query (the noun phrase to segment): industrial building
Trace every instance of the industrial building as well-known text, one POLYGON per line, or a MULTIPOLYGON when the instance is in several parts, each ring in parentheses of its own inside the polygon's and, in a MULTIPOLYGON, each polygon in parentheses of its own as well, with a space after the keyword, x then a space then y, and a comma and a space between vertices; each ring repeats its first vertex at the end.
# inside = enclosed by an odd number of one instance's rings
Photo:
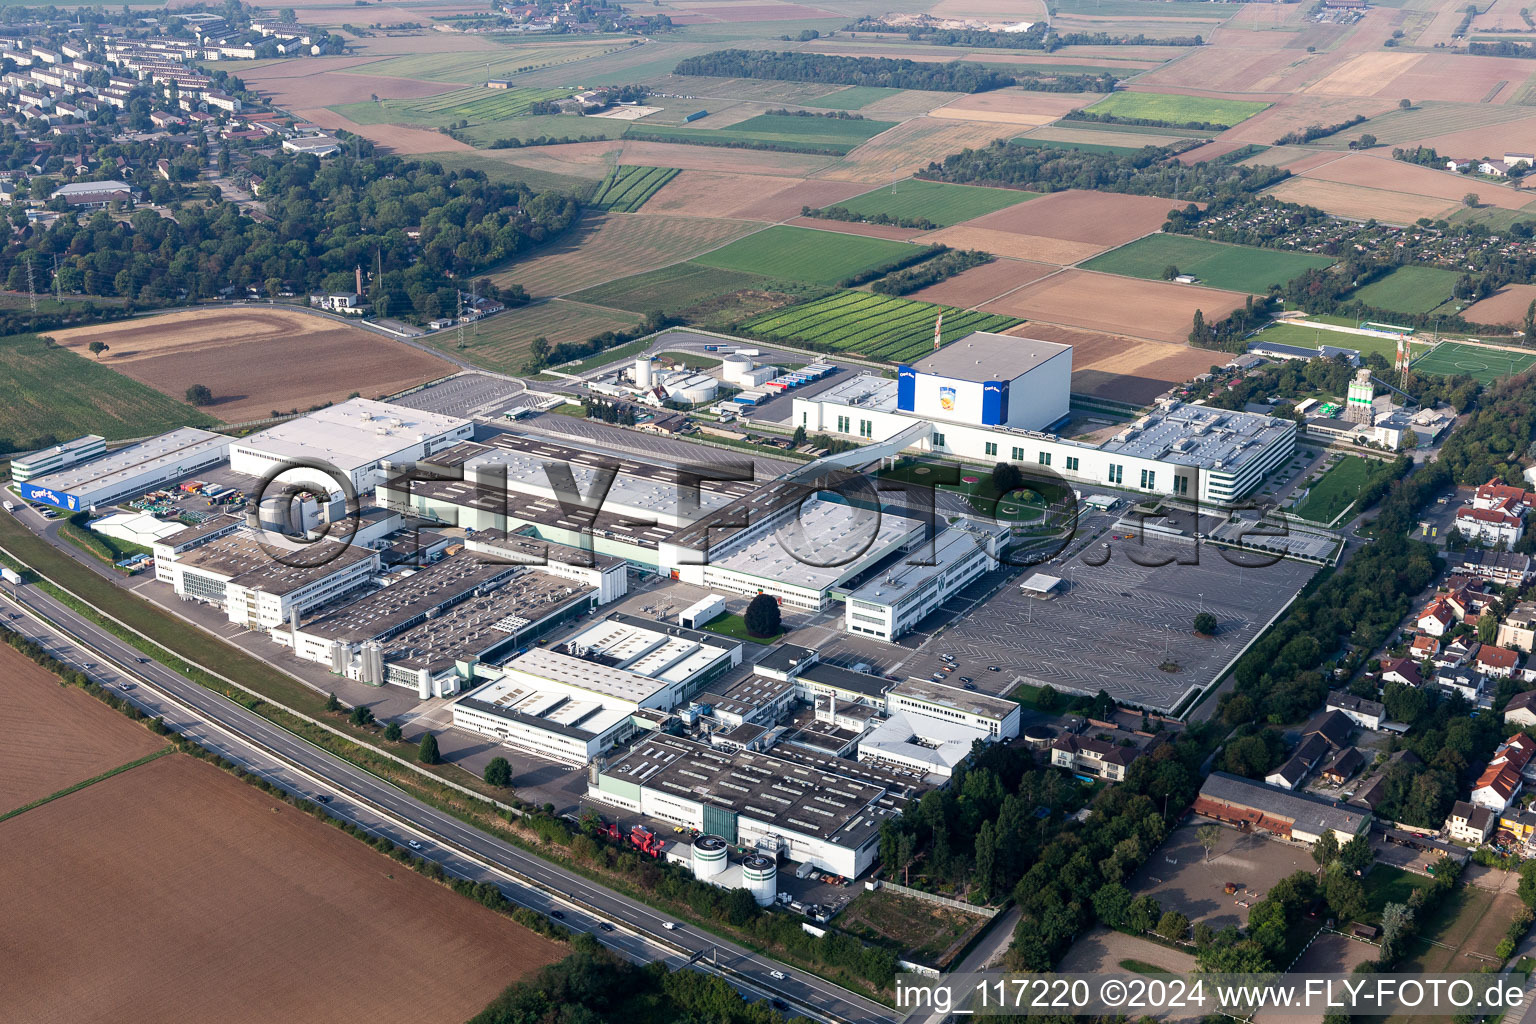
POLYGON ((908 679, 892 687, 886 694, 885 707, 888 714, 904 714, 958 723, 979 730, 989 740, 1005 742, 1018 736, 1020 727, 1020 708, 1017 702, 926 680, 908 679))
POLYGON ((541 571, 557 578, 569 580, 594 589, 596 604, 601 607, 628 594, 628 568, 624 560, 583 549, 570 547, 523 534, 508 534, 503 531, 488 530, 474 533, 466 538, 465 546, 468 551, 499 561, 536 567, 541 571))
POLYGON ((888 799, 882 786, 822 770, 768 753, 745 751, 725 752, 684 738, 658 734, 644 736, 617 760, 596 762, 590 767, 588 794, 591 799, 722 837, 727 843, 769 851, 852 879, 867 870, 877 857, 881 823, 899 814, 896 802, 888 799))
POLYGON ((726 638, 615 613, 562 642, 556 649, 532 649, 497 668, 478 666, 475 676, 488 680, 452 704, 453 724, 493 737, 515 749, 568 764, 582 765, 656 723, 636 715, 641 709, 672 710, 741 662, 741 643, 726 638))
POLYGON ((868 580, 847 595, 845 607, 845 628, 848 632, 894 643, 961 589, 997 565, 997 552, 1009 534, 1007 525, 960 519, 938 535, 931 548, 920 548, 907 559, 868 580))
POLYGON ((232 443, 230 437, 197 428, 184 427, 85 462, 20 483, 18 489, 24 500, 50 505, 71 512, 90 509, 136 496, 224 461, 232 443))
POLYGON ((282 423, 230 444, 229 455, 232 470, 261 480, 271 474, 316 485, 335 483, 331 490, 340 490, 344 478, 357 496, 383 480, 385 463, 407 463, 423 459, 455 443, 472 438, 474 429, 472 421, 357 397, 282 423), (290 467, 317 466, 329 471, 324 477, 290 467))
POLYGON ((1372 816, 1370 812, 1304 793, 1292 792, 1223 772, 1212 772, 1204 783, 1194 805, 1196 813, 1248 830, 1263 831, 1308 843, 1317 843, 1325 832, 1331 831, 1342 845, 1368 831, 1372 816))
POLYGON ((98 435, 85 435, 78 438, 34 451, 16 454, 10 457, 10 475, 15 482, 23 482, 73 466, 105 454, 105 439, 98 435))
POLYGON ((1166 401, 1101 445, 1075 441, 1042 431, 1068 413, 1071 352, 1051 354, 1047 343, 979 333, 951 344, 911 367, 903 367, 897 382, 864 373, 809 398, 795 398, 791 422, 812 433, 823 432, 868 443, 887 441, 918 425, 922 427, 907 448, 988 465, 1002 461, 1041 466, 1069 481, 1230 504, 1247 493, 1293 453, 1297 428, 1292 420, 1166 401), (1025 344, 1024 356, 1012 349, 1025 344))

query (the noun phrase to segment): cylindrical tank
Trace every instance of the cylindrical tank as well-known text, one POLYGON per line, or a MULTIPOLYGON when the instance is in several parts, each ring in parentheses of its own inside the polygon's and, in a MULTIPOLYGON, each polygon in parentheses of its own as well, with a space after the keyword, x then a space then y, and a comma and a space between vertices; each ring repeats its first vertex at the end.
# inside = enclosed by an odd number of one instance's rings
POLYGON ((760 906, 769 906, 774 903, 777 893, 777 864, 775 859, 759 854, 750 854, 741 861, 741 868, 744 885, 752 894, 756 903, 760 906))
POLYGON ((1024 733, 1024 738, 1029 746, 1036 749, 1042 749, 1050 745, 1055 737, 1055 730, 1050 727, 1042 725, 1035 725, 1027 728, 1024 733))
POLYGON ((641 356, 635 360, 634 371, 635 386, 646 390, 652 386, 652 369, 650 357, 641 356))
POLYGON ((718 875, 724 871, 727 866, 728 843, 721 837, 716 835, 701 835, 693 842, 693 870, 696 878, 705 879, 718 875))
POLYGON ((691 381, 676 391, 672 397, 690 404, 697 404, 711 401, 715 398, 718 391, 718 383, 712 378, 705 377, 695 381, 691 381))
POLYGON ((721 377, 727 381, 736 382, 743 375, 751 370, 753 366, 752 360, 748 357, 736 354, 725 356, 721 359, 721 377))

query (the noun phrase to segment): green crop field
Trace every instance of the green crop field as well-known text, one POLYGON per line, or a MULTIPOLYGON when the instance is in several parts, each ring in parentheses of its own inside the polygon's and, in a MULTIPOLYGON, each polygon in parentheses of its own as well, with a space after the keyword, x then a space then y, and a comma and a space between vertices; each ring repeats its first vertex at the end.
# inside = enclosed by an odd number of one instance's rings
POLYGON ((1045 139, 1038 139, 1025 136, 1010 139, 1012 144, 1025 148, 1037 148, 1071 150, 1080 150, 1084 152, 1095 153, 1124 154, 1133 150, 1145 148, 1141 145, 1087 144, 1045 139))
MULTIPOLYGON (((572 61, 598 57, 640 45, 637 39, 617 41, 610 37, 600 37, 589 40, 569 36, 534 38, 520 37, 493 50, 405 54, 340 69, 342 73, 384 76, 470 85, 484 85, 489 79, 503 78, 522 72, 552 67, 572 61)), ((499 42, 509 37, 482 36, 478 38, 499 42)))
POLYGON ((26 449, 34 439, 49 433, 62 440, 93 432, 111 439, 140 437, 164 432, 182 426, 210 426, 216 419, 82 356, 47 342, 37 335, 27 334, 0 338, 0 443, 7 450, 26 449))
POLYGON ((1140 125, 1074 120, 1057 120, 1051 126, 1065 129, 1094 131, 1126 135, 1136 135, 1173 136, 1183 138, 1210 138, 1213 132, 1194 129, 1182 129, 1163 126, 1140 125))
POLYGON ((915 249, 909 243, 781 225, 762 230, 695 258, 693 262, 699 265, 816 284, 833 284, 857 274, 892 263, 912 254, 915 249))
POLYGON ((1163 3, 1152 0, 1055 0, 1051 8, 1054 14, 1069 15, 1073 14, 1098 17, 1137 18, 1142 17, 1202 19, 1216 21, 1222 21, 1229 17, 1231 12, 1199 3, 1163 3))
POLYGON ((591 202, 593 206, 599 209, 617 212, 635 212, 664 185, 679 173, 679 169, 673 168, 620 165, 600 184, 591 202))
POLYGON ((656 309, 675 312, 724 295, 750 288, 770 290, 780 283, 769 278, 685 262, 623 278, 578 292, 571 298, 587 303, 640 313, 656 309))
POLYGON ((762 114, 726 128, 706 129, 639 124, 632 125, 625 136, 636 139, 710 145, 733 143, 777 144, 789 148, 843 156, 871 138, 895 126, 895 122, 762 114))
POLYGON ((1038 196, 1033 192, 906 179, 836 204, 857 214, 870 216, 883 213, 895 218, 924 218, 940 226, 948 226, 1005 208, 1038 196))
POLYGON ((1301 518, 1324 524, 1330 523, 1354 501, 1365 487, 1391 472, 1391 464, 1346 454, 1311 487, 1306 496, 1294 510, 1301 518))
MULTIPOLYGON (((383 123, 445 127, 460 119, 479 123, 525 116, 536 101, 564 99, 570 95, 570 90, 516 88, 504 90, 469 88, 416 99, 388 99, 377 102, 362 102, 339 105, 329 108, 359 124, 376 124, 383 123)), ((578 119, 571 117, 574 132, 578 119)))
POLYGON ((1285 284, 1308 269, 1328 267, 1333 261, 1327 257, 1227 244, 1181 235, 1160 233, 1144 237, 1092 259, 1081 265, 1086 269, 1147 279, 1160 279, 1166 267, 1175 266, 1182 274, 1192 274, 1203 284, 1218 288, 1264 294, 1271 284, 1285 284))
POLYGON ((1536 362, 1536 354, 1508 351, 1447 341, 1434 348, 1431 352, 1415 360, 1411 368, 1416 372, 1426 372, 1449 376, 1469 374, 1485 384, 1491 384, 1501 378, 1523 372, 1536 362))
MULTIPOLYGON (((1363 355, 1377 354, 1390 362, 1395 358, 1395 340, 1325 330, 1306 323, 1280 322, 1268 326, 1250 340, 1316 349, 1323 345, 1357 350, 1363 355)), ((1410 341, 1412 351, 1416 354, 1427 352, 1432 346, 1429 342, 1410 341)), ((1355 326, 1358 321, 1351 321, 1347 326, 1355 326)))
POLYGON ((1352 297, 1374 308, 1407 314, 1426 313, 1450 299, 1459 275, 1455 272, 1436 268, 1416 266, 1400 266, 1373 282, 1355 291, 1352 297))
POLYGON ((599 334, 633 328, 641 317, 634 313, 598 307, 562 299, 544 301, 463 327, 463 348, 458 348, 460 330, 455 328, 434 332, 420 339, 453 358, 466 359, 478 366, 502 373, 520 373, 530 358, 530 347, 535 337, 545 337, 552 346, 570 342, 584 342, 599 334))
POLYGON ((975 331, 1002 331, 1023 321, 1016 318, 979 312, 968 312, 930 303, 854 291, 843 291, 813 302, 757 317, 742 326, 743 331, 754 336, 829 351, 854 352, 868 358, 896 362, 913 358, 932 350, 933 329, 940 313, 944 314, 941 342, 946 344, 975 331))
MULTIPOLYGON (((1150 119, 1177 124, 1196 122, 1216 124, 1230 127, 1267 108, 1270 104, 1265 102, 1215 99, 1174 94, 1131 92, 1115 92, 1087 109, 1094 114, 1110 114, 1121 117, 1150 119)), ((1170 8, 1174 5, 1159 5, 1159 12, 1166 6, 1170 8)))
POLYGON ((898 94, 903 90, 892 88, 861 86, 852 86, 815 98, 802 100, 801 105, 828 109, 849 110, 856 110, 875 102, 898 94))

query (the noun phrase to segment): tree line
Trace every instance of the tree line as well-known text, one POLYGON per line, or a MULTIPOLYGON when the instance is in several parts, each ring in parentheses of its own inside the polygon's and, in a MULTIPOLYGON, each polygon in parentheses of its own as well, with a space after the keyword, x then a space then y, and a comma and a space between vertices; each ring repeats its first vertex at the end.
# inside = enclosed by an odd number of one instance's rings
POLYGON ((906 59, 837 56, 797 52, 755 51, 728 49, 686 58, 673 69, 677 75, 763 79, 973 93, 1008 87, 1014 84, 1013 76, 993 71, 976 62, 923 63, 906 59))

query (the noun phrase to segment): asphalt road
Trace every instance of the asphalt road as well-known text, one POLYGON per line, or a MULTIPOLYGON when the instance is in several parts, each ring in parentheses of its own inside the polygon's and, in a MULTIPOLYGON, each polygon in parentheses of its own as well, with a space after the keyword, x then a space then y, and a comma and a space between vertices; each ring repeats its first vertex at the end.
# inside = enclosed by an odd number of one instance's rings
POLYGON ((7 620, 10 626, 42 639, 55 656, 86 666, 96 679, 119 689, 130 676, 140 681, 125 693, 147 713, 161 716, 178 731, 243 764, 291 792, 310 798, 324 793, 333 796, 328 809, 336 816, 381 833, 397 843, 420 842, 422 855, 441 862, 451 873, 478 881, 495 881, 515 903, 547 914, 559 908, 567 926, 596 935, 606 945, 642 962, 663 960, 675 968, 700 952, 725 971, 701 961, 696 967, 725 975, 744 994, 781 997, 794 1010, 830 1020, 895 1023, 895 1011, 820 979, 688 926, 665 930, 666 915, 510 845, 429 806, 355 766, 280 729, 223 696, 206 689, 154 661, 142 662, 140 653, 33 586, 21 586, 14 600, 60 628, 25 617, 7 620), (618 926, 612 933, 600 929, 604 919, 618 926), (783 982, 769 976, 774 969, 787 975, 783 982), (91 649, 83 654, 67 637, 91 649))

